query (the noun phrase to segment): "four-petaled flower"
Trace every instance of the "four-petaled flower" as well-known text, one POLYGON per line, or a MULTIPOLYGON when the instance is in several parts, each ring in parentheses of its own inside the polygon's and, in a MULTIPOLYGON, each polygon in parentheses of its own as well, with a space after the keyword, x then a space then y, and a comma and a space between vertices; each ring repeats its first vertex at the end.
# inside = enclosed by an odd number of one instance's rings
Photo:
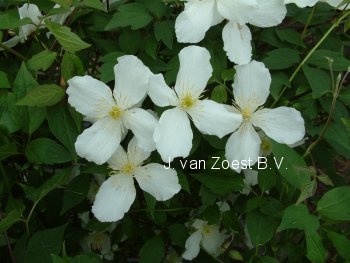
MULTIPOLYGON (((235 66, 236 71, 235 78, 233 85, 233 92, 235 100, 235 107, 231 110, 240 112, 243 117, 243 121, 239 129, 232 134, 228 140, 226 145, 225 154, 228 161, 239 160, 252 160, 251 164, 255 164, 258 159, 261 145, 261 140, 254 127, 259 128, 264 131, 267 136, 280 143, 289 145, 300 141, 304 136, 305 132, 304 121, 299 111, 293 108, 284 106, 273 109, 267 109, 262 107, 269 95, 269 89, 271 82, 271 77, 267 68, 260 62, 253 61, 248 64, 239 66, 235 66)), ((240 168, 235 170, 240 172, 240 168)))
POLYGON ((75 146, 78 155, 88 160, 100 164, 106 162, 116 150, 128 128, 132 131, 137 140, 138 144, 146 151, 150 151, 154 150, 155 146, 152 136, 155 128, 158 122, 154 116, 145 110, 138 107, 138 104, 143 100, 146 95, 150 73, 152 72, 135 56, 127 55, 119 58, 114 68, 115 76, 115 87, 113 93, 109 87, 104 83, 89 76, 77 77, 72 78, 68 82, 67 94, 69 95, 68 102, 79 112, 85 116, 85 120, 92 122, 92 126, 85 130, 82 134, 78 136, 75 146))
POLYGON ((176 107, 165 111, 160 117, 159 124, 155 129, 153 138, 156 144, 156 147, 162 158, 166 162, 172 161, 175 157, 187 157, 192 147, 192 142, 193 136, 189 116, 198 130, 204 134, 214 135, 220 138, 233 131, 237 128, 242 120, 242 115, 227 110, 226 106, 207 99, 201 100, 199 99, 208 81, 212 74, 212 68, 210 62, 210 53, 204 48, 196 46, 190 46, 181 50, 179 54, 180 68, 178 73, 174 90, 167 86, 163 77, 161 74, 151 76, 148 94, 155 104, 162 107, 169 106, 174 106, 176 107))
POLYGON ((164 201, 169 199, 181 190, 176 171, 172 169, 166 169, 163 165, 152 163, 146 165, 142 165, 145 160, 149 157, 151 152, 145 151, 139 147, 134 137, 129 143, 127 152, 120 146, 108 161, 109 166, 112 170, 111 176, 101 186, 96 196, 92 209, 92 211, 97 219, 103 222, 110 222, 120 220, 130 208, 136 197, 136 191, 133 178, 135 178, 141 189, 147 192, 159 201, 164 201))

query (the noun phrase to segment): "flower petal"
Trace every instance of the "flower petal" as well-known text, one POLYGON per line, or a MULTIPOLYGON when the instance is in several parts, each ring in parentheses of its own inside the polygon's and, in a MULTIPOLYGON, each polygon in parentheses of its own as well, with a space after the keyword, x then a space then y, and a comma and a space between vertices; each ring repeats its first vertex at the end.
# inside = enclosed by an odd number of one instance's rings
POLYGON ((204 48, 196 46, 189 46, 182 49, 179 54, 180 66, 176 81, 175 90, 178 96, 182 97, 190 93, 193 97, 199 97, 199 96, 205 88, 212 74, 213 69, 210 63, 210 55, 208 51, 204 48))
POLYGON ((257 8, 258 4, 257 5, 257 0, 233 0, 235 1, 229 0, 217 0, 217 7, 220 14, 225 18, 234 22, 241 24, 241 25, 246 23, 249 22, 254 13, 254 10, 257 8))
POLYGON ((18 8, 19 16, 21 20, 25 18, 30 18, 34 25, 32 24, 27 24, 20 27, 20 29, 19 36, 25 38, 37 29, 35 25, 39 25, 40 21, 39 17, 42 16, 42 15, 37 5, 33 4, 29 4, 25 3, 22 7, 18 8))
POLYGON ((170 88, 166 83, 162 74, 156 74, 158 75, 153 75, 150 77, 148 90, 148 94, 152 101, 157 105, 161 107, 165 107, 170 105, 175 106, 177 103, 178 99, 173 89, 170 88))
POLYGON ((204 134, 214 135, 221 138, 229 133, 231 133, 237 129, 240 125, 242 121, 242 115, 227 110, 225 105, 209 100, 202 100, 197 102, 195 106, 189 110, 186 110, 191 117, 196 127, 204 134))
POLYGON ((257 0, 258 4, 258 7, 254 14, 254 15, 249 22, 251 24, 255 26, 262 27, 270 27, 275 26, 281 23, 285 17, 287 12, 287 10, 285 4, 280 0, 268 0, 270 1, 262 0, 257 0))
POLYGON ((311 7, 309 6, 313 6, 320 0, 284 0, 284 4, 295 3, 298 7, 303 8, 308 6, 311 7))
POLYGON ((121 137, 121 123, 110 118, 106 117, 97 121, 90 127, 84 130, 82 134, 78 136, 75 146, 78 155, 84 158, 97 164, 101 164, 107 161, 117 149, 120 143, 121 137))
POLYGON ((115 104, 110 88, 104 83, 89 76, 85 76, 81 77, 78 76, 68 80, 68 86, 66 93, 69 95, 68 100, 69 104, 75 108, 79 112, 84 115, 88 118, 93 119, 98 119, 107 116, 109 112, 115 104))
POLYGON ((115 171, 121 171, 126 164, 128 163, 128 159, 127 155, 125 151, 121 145, 119 145, 117 149, 112 155, 110 159, 108 161, 109 166, 115 171))
POLYGON ((152 74, 150 70, 142 63, 142 61, 135 56, 131 55, 126 55, 118 58, 118 64, 114 65, 115 81, 115 87, 113 93, 115 99, 118 105, 123 109, 127 109, 133 106, 142 100, 145 96, 148 88, 149 78, 152 74))
POLYGON ((187 157, 189 154, 192 147, 192 143, 193 135, 191 128, 190 122, 185 112, 179 108, 174 108, 164 112, 161 116, 159 121, 159 125, 155 129, 153 137, 156 143, 156 147, 163 161, 166 162, 172 161, 176 157, 187 157))
POLYGON ((281 107, 273 109, 263 109, 259 110, 253 114, 253 125, 260 128, 265 132, 267 136, 280 143, 287 144, 293 144, 297 142, 303 138, 305 134, 305 130, 304 121, 299 111, 289 107, 281 107))
POLYGON ((122 120, 125 127, 131 130, 136 138, 139 146, 146 151, 153 151, 155 148, 155 143, 152 137, 154 132, 155 127, 158 125, 157 119, 150 113, 143 109, 139 108, 136 108, 125 111, 122 117, 122 120))
POLYGON ((153 196, 158 201, 164 201, 169 199, 181 190, 181 186, 180 186, 176 171, 172 169, 165 169, 163 165, 152 163, 141 167, 138 167, 135 171, 134 175, 141 189, 147 192, 153 196))
MULTIPOLYGON (((21 38, 20 37, 16 35, 17 36, 15 36, 8 40, 4 42, 2 42, 2 45, 7 46, 5 47, 11 48, 17 45, 21 40, 21 38)), ((0 51, 2 51, 5 49, 1 48, 0 47, 0 51)))
POLYGON ((117 221, 123 218, 124 214, 129 210, 136 197, 136 191, 134 186, 133 177, 122 173, 119 173, 108 178, 101 186, 96 196, 94 203, 92 207, 92 211, 95 216, 99 221, 104 222, 110 222, 117 221))
POLYGON ((245 24, 241 25, 237 23, 231 21, 226 24, 222 32, 222 35, 224 43, 224 49, 229 59, 233 62, 240 65, 249 63, 251 61, 252 53, 252 48, 251 43, 252 37, 251 33, 249 29, 245 24))
POLYGON ((219 229, 220 228, 216 225, 205 226, 205 231, 203 231, 202 246, 208 253, 215 256, 216 255, 220 252, 220 248, 224 240, 224 236, 220 233, 219 229))
POLYGON ((190 236, 186 241, 185 246, 186 250, 185 251, 182 255, 183 258, 187 260, 191 260, 196 257, 197 257, 200 251, 200 243, 202 239, 202 235, 201 230, 199 230, 190 235, 190 236))
MULTIPOLYGON (((185 8, 183 12, 177 17, 175 25, 175 30, 178 42, 183 43, 196 43, 200 41, 204 38, 207 31, 212 25, 213 21, 213 13, 215 6, 215 1, 209 0, 193 0, 185 3, 185 8)), ((217 17, 215 17, 215 22, 217 22, 217 17)))
POLYGON ((257 107, 265 103, 266 100, 269 95, 269 89, 271 82, 271 76, 268 70, 263 63, 255 61, 251 61, 249 64, 243 65, 235 66, 236 72, 234 81, 233 86, 233 91, 236 103, 243 109, 246 108, 250 109, 251 111, 255 111, 257 107))
POLYGON ((254 170, 247 168, 249 169, 244 169, 243 172, 245 177, 243 180, 243 181, 245 185, 246 186, 242 189, 241 193, 247 195, 251 192, 251 186, 258 184, 258 172, 254 170))
POLYGON ((141 148, 138 144, 136 137, 133 137, 129 143, 128 146, 128 151, 127 155, 129 160, 133 165, 137 166, 141 165, 143 161, 144 161, 150 156, 151 152, 152 151, 146 151, 141 148))
POLYGON ((242 162, 243 160, 249 164, 248 161, 251 160, 249 165, 253 165, 257 162, 259 153, 260 145, 260 139, 253 127, 250 123, 243 123, 241 127, 235 132, 231 135, 227 142, 225 150, 225 155, 227 160, 232 164, 233 161, 238 161, 240 165, 239 169, 234 169, 235 171, 240 172, 242 167, 242 162))

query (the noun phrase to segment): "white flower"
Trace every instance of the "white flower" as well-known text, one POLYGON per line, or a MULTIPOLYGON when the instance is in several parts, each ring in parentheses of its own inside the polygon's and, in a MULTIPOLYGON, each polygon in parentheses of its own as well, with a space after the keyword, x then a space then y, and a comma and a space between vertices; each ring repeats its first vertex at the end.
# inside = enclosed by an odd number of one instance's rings
POLYGON ((243 180, 243 181, 245 185, 246 186, 242 189, 241 193, 247 195, 251 192, 251 187, 254 186, 258 184, 258 172, 254 170, 250 169, 244 169, 243 172, 245 177, 243 180))
POLYGON ((140 146, 147 151, 152 151, 155 147, 152 137, 154 130, 158 122, 150 113, 143 109, 137 108, 137 104, 146 96, 150 71, 136 56, 127 55, 118 58, 118 64, 114 66, 115 78, 115 87, 112 95, 111 89, 104 83, 89 76, 79 77, 74 77, 68 81, 69 86, 66 91, 69 96, 68 101, 75 109, 86 117, 85 119, 93 123, 93 125, 84 131, 77 139, 75 146, 77 153, 88 160, 96 163, 101 164, 107 161, 117 149, 127 128, 131 130, 135 136, 140 146))
POLYGON ((199 255, 200 247, 201 246, 210 254, 214 256, 218 255, 220 251, 221 246, 224 241, 224 236, 219 230, 219 226, 215 225, 208 225, 206 221, 201 221, 203 220, 196 219, 192 225, 192 227, 196 229, 196 231, 190 235, 190 237, 186 240, 185 247, 186 249, 182 256, 185 260, 191 260, 199 255))
POLYGON ((251 42, 252 38, 250 30, 246 25, 247 23, 261 27, 270 27, 280 24, 286 15, 286 8, 281 0, 189 0, 185 3, 185 10, 177 17, 175 26, 176 34, 178 42, 191 43, 196 43, 202 40, 210 27, 222 22, 225 19, 229 20, 223 30, 224 49, 230 60, 238 64, 246 64, 251 60, 252 52, 251 42))
MULTIPOLYGON (((293 108, 287 107, 280 107, 273 109, 267 109, 262 107, 269 95, 269 89, 271 81, 271 77, 267 68, 260 62, 252 61, 249 64, 235 67, 236 71, 233 89, 236 107, 235 111, 239 111, 243 116, 243 121, 239 129, 232 134, 228 140, 226 145, 225 154, 228 161, 238 160, 238 161, 251 159, 251 165, 255 164, 259 155, 261 141, 258 134, 253 127, 259 128, 264 131, 267 136, 280 143, 289 145, 297 142, 303 138, 305 133, 304 121, 299 112, 293 108)), ((235 171, 240 172, 240 168, 235 171)))
MULTIPOLYGON (((74 9, 74 7, 72 7, 68 9, 69 10, 63 13, 55 14, 51 16, 50 17, 51 22, 54 22, 59 24, 62 25, 64 24, 66 20, 73 11, 74 9)), ((53 8, 53 9, 57 9, 61 7, 60 5, 56 4, 53 8)))
POLYGON ((148 93, 153 102, 160 107, 171 106, 176 107, 165 111, 160 117, 159 124, 156 128, 153 137, 156 143, 156 147, 162 158, 166 162, 172 161, 176 157, 180 156, 184 157, 188 156, 192 147, 192 141, 193 135, 189 118, 191 118, 194 124, 202 133, 222 137, 236 129, 242 120, 242 115, 228 111, 225 105, 217 103, 208 99, 200 100, 199 99, 212 73, 212 68, 210 64, 210 54, 206 49, 195 46, 190 46, 185 48, 179 53, 180 67, 174 90, 168 87, 161 74, 155 75, 150 78, 150 84, 148 93))
POLYGON ((120 220, 130 208, 136 197, 136 190, 134 184, 134 176, 141 189, 149 193, 159 201, 164 201, 169 199, 181 190, 181 186, 179 185, 176 171, 172 169, 165 169, 163 165, 152 163, 142 166, 142 163, 149 157, 150 153, 143 150, 138 146, 134 138, 129 142, 127 154, 120 145, 108 162, 109 166, 113 171, 110 177, 101 186, 96 196, 94 203, 92 207, 92 211, 98 220, 104 222, 110 222, 120 220))
POLYGON ((304 8, 302 7, 313 6, 318 2, 323 2, 327 3, 332 6, 341 10, 345 8, 346 9, 350 9, 350 5, 345 3, 346 4, 342 4, 343 0, 284 0, 284 2, 285 4, 294 3, 299 7, 304 8))

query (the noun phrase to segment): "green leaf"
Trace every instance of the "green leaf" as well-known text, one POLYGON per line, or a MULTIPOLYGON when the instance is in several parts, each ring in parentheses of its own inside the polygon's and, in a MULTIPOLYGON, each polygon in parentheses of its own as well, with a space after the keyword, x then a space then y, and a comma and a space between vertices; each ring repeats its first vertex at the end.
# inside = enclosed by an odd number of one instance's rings
POLYGON ((317 211, 323 216, 333 220, 350 220, 350 205, 349 207, 350 199, 350 187, 346 186, 341 187, 336 187, 324 194, 317 204, 317 211))
POLYGON ((33 56, 27 63, 28 67, 33 70, 42 70, 44 71, 48 69, 52 64, 55 60, 57 56, 57 54, 56 52, 44 50, 44 51, 41 52, 33 56))
POLYGON ((350 60, 345 58, 347 57, 345 55, 340 52, 336 52, 328 50, 324 50, 320 49, 314 52, 311 56, 307 62, 307 64, 312 65, 316 67, 324 69, 328 71, 330 67, 329 63, 329 59, 333 60, 332 65, 332 69, 335 71, 347 71, 348 68, 350 64, 350 60))
POLYGON ((334 232, 330 231, 327 231, 327 235, 336 249, 339 255, 345 259, 346 261, 350 261, 350 253, 349 255, 350 247, 350 240, 345 236, 341 234, 334 232))
POLYGON ((142 263, 159 263, 162 261, 164 254, 164 245, 163 241, 160 236, 155 236, 147 241, 143 246, 140 251, 140 258, 139 262, 142 263))
POLYGON ((330 93, 332 89, 332 86, 331 79, 328 73, 327 73, 323 70, 304 65, 303 68, 304 73, 307 79, 312 90, 312 94, 315 99, 320 97, 324 95, 325 94, 330 93))
POLYGON ((110 30, 115 29, 119 27, 122 27, 131 26, 131 29, 135 30, 144 27, 150 23, 152 19, 152 17, 149 13, 147 9, 144 5, 137 3, 128 3, 130 4, 125 4, 118 8, 118 12, 113 17, 106 27, 106 30, 110 30))
POLYGON ((63 240, 63 236, 66 226, 64 225, 56 228, 46 229, 45 230, 36 232, 29 241, 27 249, 25 256, 25 263, 51 263, 52 261, 51 254, 58 254, 61 250, 63 240))
POLYGON ((20 22, 19 14, 17 9, 13 10, 10 10, 5 13, 1 13, 0 16, 0 30, 3 29, 14 29, 19 27, 21 23, 20 22))
POLYGON ((169 227, 169 236, 174 243, 179 246, 184 247, 186 240, 188 237, 188 230, 184 225, 180 224, 174 224, 169 227))
POLYGON ((174 24, 172 21, 168 20, 165 21, 157 22, 154 24, 154 33, 157 41, 161 41, 170 49, 172 49, 173 45, 174 33, 174 24))
POLYGON ((68 109, 62 105, 57 105, 48 109, 48 114, 47 119, 50 130, 53 134, 70 152, 72 156, 76 157, 76 153, 74 144, 79 134, 79 130, 75 123, 73 118, 68 109))
POLYGON ((58 4, 63 7, 63 8, 68 9, 71 7, 73 0, 51 0, 51 1, 56 3, 57 4, 58 4))
POLYGON ((80 76, 84 75, 84 67, 80 59, 77 55, 67 52, 64 53, 61 66, 61 74, 63 78, 66 82, 75 76, 80 76))
POLYGON ((18 154, 17 149, 16 142, 12 142, 4 145, 0 146, 0 160, 4 160, 9 157, 14 155, 18 154))
POLYGON ((87 7, 93 8, 101 11, 105 11, 105 9, 103 3, 99 0, 83 0, 82 4, 87 7))
POLYGON ((322 241, 320 237, 317 233, 318 232, 313 232, 311 233, 306 233, 307 254, 307 258, 312 262, 315 263, 322 263, 326 262, 326 257, 327 253, 322 243, 322 241))
POLYGON ((262 61, 266 66, 268 68, 271 70, 277 70, 289 68, 300 61, 300 57, 297 51, 287 48, 279 48, 281 49, 276 49, 271 51, 267 53, 267 57, 265 57, 262 61))
POLYGON ((50 20, 46 19, 45 24, 50 31, 55 37, 62 47, 67 51, 72 52, 76 52, 87 48, 91 45, 87 43, 82 40, 81 40, 79 36, 72 32, 70 28, 53 22, 50 22, 50 20))
POLYGON ((228 98, 226 88, 224 85, 217 85, 213 90, 211 94, 211 100, 213 100, 219 103, 226 103, 228 98))
POLYGON ((283 161, 280 168, 278 169, 280 174, 291 184, 298 188, 298 189, 302 189, 304 186, 310 182, 310 175, 307 171, 307 166, 303 158, 292 149, 288 145, 280 144, 271 140, 272 148, 273 155, 278 159, 278 163, 283 157, 283 161))
POLYGON ((268 216, 263 215, 257 211, 253 211, 248 213, 247 212, 247 216, 246 221, 247 227, 252 243, 256 246, 262 245, 268 242, 273 236, 275 232, 276 225, 275 220, 268 216))
POLYGON ((33 106, 40 107, 51 106, 56 104, 62 99, 65 94, 65 93, 64 89, 59 86, 55 84, 45 84, 47 85, 42 85, 37 87, 33 89, 23 98, 16 103, 17 105, 28 106, 33 106))
POLYGON ((320 225, 319 221, 317 217, 309 213, 308 209, 307 208, 304 204, 300 204, 298 205, 292 205, 288 207, 284 210, 284 212, 281 224, 279 226, 277 231, 282 231, 288 229, 301 229, 305 231, 306 232, 316 232, 320 225))
POLYGON ((25 208, 25 206, 21 203, 23 202, 18 202, 16 205, 16 209, 12 209, 6 216, 1 219, 0 224, 0 234, 8 229, 14 224, 20 220, 23 212, 24 212, 25 208))
POLYGON ((7 74, 5 72, 1 71, 0 72, 0 89, 6 89, 11 87, 11 86, 7 77, 7 74))
POLYGON ((294 45, 297 45, 301 47, 305 47, 305 45, 302 40, 301 35, 301 34, 294 29, 290 28, 285 28, 287 29, 275 29, 276 34, 281 41, 284 41, 294 45))
POLYGON ((52 140, 47 138, 40 138, 32 141, 28 144, 26 148, 25 153, 29 161, 35 163, 42 164, 40 163, 48 164, 63 163, 73 160, 72 156, 69 151, 66 150, 63 146, 52 140))

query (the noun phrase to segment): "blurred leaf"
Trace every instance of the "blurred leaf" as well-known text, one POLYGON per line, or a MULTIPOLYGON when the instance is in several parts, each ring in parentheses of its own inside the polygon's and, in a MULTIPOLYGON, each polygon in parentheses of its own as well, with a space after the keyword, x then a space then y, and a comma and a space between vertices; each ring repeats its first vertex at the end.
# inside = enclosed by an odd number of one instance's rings
POLYGON ((64 89, 59 86, 55 84, 47 84, 45 85, 41 85, 33 89, 23 98, 16 103, 17 105, 26 106, 33 106, 40 107, 51 106, 56 104, 62 99, 65 94, 65 93, 64 89))
POLYGON ((75 76, 80 76, 84 75, 84 68, 82 63, 80 59, 77 55, 67 52, 64 53, 61 66, 61 74, 63 78, 66 82, 75 76))
POLYGON ((0 160, 3 160, 11 156, 18 154, 17 149, 16 142, 13 142, 0 146, 0 160))
POLYGON ((250 238, 251 238, 252 243, 256 246, 262 245, 268 242, 273 236, 275 232, 276 228, 276 223, 271 217, 263 215, 260 213, 256 211, 252 211, 252 212, 247 213, 246 223, 250 238))
POLYGON ((2 216, 2 218, 0 222, 0 234, 8 229, 14 224, 19 221, 25 209, 25 207, 22 203, 21 201, 16 203, 16 209, 12 209, 9 213, 4 216, 2 216))
POLYGON ((317 233, 318 232, 308 232, 310 233, 306 233, 307 253, 307 258, 314 263, 322 263, 326 262, 326 255, 327 253, 322 243, 322 241, 320 237, 317 233))
POLYGON ((6 89, 11 87, 11 84, 10 84, 6 73, 2 71, 0 71, 0 89, 6 89))
POLYGON ((226 103, 228 98, 227 95, 226 87, 223 85, 217 85, 213 90, 211 94, 211 100, 215 101, 219 103, 226 103))
POLYGON ((344 258, 346 261, 350 261, 350 253, 349 255, 350 247, 350 240, 345 236, 341 234, 331 231, 327 231, 327 235, 336 249, 340 256, 344 258))
POLYGON ((33 56, 32 58, 28 60, 27 64, 30 69, 35 70, 42 70, 44 71, 48 69, 52 64, 55 60, 57 56, 57 54, 56 52, 44 50, 44 51, 41 52, 33 56))
POLYGON ((156 236, 146 241, 146 242, 143 246, 140 251, 140 258, 139 262, 142 263, 161 263, 164 256, 164 245, 163 241, 160 236, 156 236))

